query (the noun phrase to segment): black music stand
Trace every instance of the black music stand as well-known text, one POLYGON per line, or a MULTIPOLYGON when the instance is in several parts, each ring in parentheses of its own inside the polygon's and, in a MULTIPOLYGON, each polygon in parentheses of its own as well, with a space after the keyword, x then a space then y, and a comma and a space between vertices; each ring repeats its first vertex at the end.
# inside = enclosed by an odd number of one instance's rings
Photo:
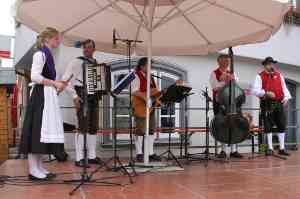
POLYGON ((184 86, 179 86, 175 84, 172 84, 163 95, 161 98, 161 102, 165 104, 168 108, 169 114, 169 125, 170 129, 168 133, 168 150, 159 155, 161 156, 165 156, 163 155, 167 154, 167 160, 171 160, 172 159, 176 162, 178 166, 182 168, 182 166, 178 159, 177 158, 173 153, 171 150, 171 133, 173 124, 172 119, 172 115, 173 107, 175 103, 179 103, 188 96, 190 95, 189 92, 190 92, 192 88, 184 86))
POLYGON ((206 91, 202 90, 202 96, 205 97, 206 106, 205 107, 205 124, 206 122, 205 128, 206 126, 205 135, 205 143, 206 143, 204 148, 205 148, 204 152, 200 153, 196 153, 192 154, 188 153, 187 140, 187 136, 186 134, 185 143, 185 157, 188 164, 191 161, 205 161, 205 167, 209 166, 208 165, 208 161, 211 160, 223 162, 227 162, 225 160, 217 158, 216 156, 217 152, 217 143, 215 139, 215 144, 214 146, 210 146, 209 135, 210 130, 209 121, 210 121, 209 116, 209 109, 210 111, 209 104, 213 101, 211 98, 208 94, 208 89, 206 86, 205 90, 206 91), (214 148, 215 149, 215 153, 210 153, 210 148, 214 148))
MULTIPOLYGON (((101 165, 94 171, 89 173, 87 169, 88 168, 87 145, 87 139, 88 119, 88 95, 87 88, 86 71, 86 67, 82 66, 83 72, 83 82, 82 80, 83 88, 83 95, 82 99, 83 109, 83 118, 84 122, 83 133, 84 142, 83 146, 84 154, 84 164, 83 169, 81 173, 81 177, 79 179, 71 180, 66 180, 63 182, 70 183, 79 183, 69 194, 69 195, 73 195, 80 187, 86 184, 89 185, 93 185, 100 186, 98 185, 108 186, 112 186, 117 185, 121 186, 121 184, 119 183, 115 183, 104 181, 102 180, 104 179, 93 179, 93 175, 97 172, 102 168, 104 167, 108 168, 107 164, 106 163, 102 161, 102 165, 101 165)), ((97 68, 97 65, 93 66, 97 68)))

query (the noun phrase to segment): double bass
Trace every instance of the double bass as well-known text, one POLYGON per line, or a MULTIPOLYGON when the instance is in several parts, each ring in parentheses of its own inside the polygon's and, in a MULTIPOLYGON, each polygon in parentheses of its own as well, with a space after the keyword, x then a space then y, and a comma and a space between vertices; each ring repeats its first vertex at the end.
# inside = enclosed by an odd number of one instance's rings
MULTIPOLYGON (((245 103, 246 97, 244 90, 238 85, 234 79, 218 91, 217 99, 221 106, 221 110, 213 119, 210 126, 213 137, 218 141, 227 144, 236 144, 241 142, 245 140, 249 135, 250 125, 248 119, 243 114, 241 110, 241 106, 245 103)), ((233 58, 234 57, 230 56, 231 60, 231 65, 230 70, 233 75, 234 74, 233 65, 233 58)))

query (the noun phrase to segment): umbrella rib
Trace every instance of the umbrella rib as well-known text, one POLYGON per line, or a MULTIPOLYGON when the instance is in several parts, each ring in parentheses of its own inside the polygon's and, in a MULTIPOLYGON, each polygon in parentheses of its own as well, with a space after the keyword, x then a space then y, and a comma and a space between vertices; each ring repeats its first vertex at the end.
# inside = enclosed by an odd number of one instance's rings
MULTIPOLYGON (((139 23, 137 28, 135 40, 138 40, 140 32, 142 25, 142 21, 140 24, 139 23)), ((145 16, 146 6, 146 4, 143 9, 143 14, 142 12, 143 16, 145 16)), ((133 45, 136 49, 137 44, 136 46, 137 43, 134 43, 133 45)))
POLYGON ((229 8, 223 5, 221 5, 217 3, 215 2, 217 1, 211 2, 211 0, 204 0, 208 3, 219 8, 223 9, 240 16, 251 20, 255 22, 271 28, 274 28, 274 26, 263 21, 257 19, 248 15, 243 14, 231 8, 229 8))
POLYGON ((144 7, 143 14, 141 13, 140 12, 137 8, 135 4, 135 1, 135 0, 134 1, 134 2, 131 3, 132 6, 138 15, 140 16, 142 22, 142 24, 143 22, 146 27, 148 23, 147 19, 144 14, 145 6, 144 7))
MULTIPOLYGON (((126 11, 116 4, 116 2, 111 1, 113 0, 108 0, 112 5, 113 8, 118 11, 122 14, 126 16, 130 19, 137 24, 139 24, 139 20, 138 20, 133 16, 131 15, 126 11)), ((147 27, 148 26, 144 27, 147 28, 147 27)))
MULTIPOLYGON (((164 22, 164 20, 177 8, 175 6, 169 10, 157 23, 153 26, 154 29, 158 27, 159 25, 160 27, 160 24, 164 22)), ((176 1, 176 5, 178 5, 178 6, 184 2, 185 1, 187 0, 181 0, 177 2, 176 1)))
MULTIPOLYGON (((107 9, 107 8, 112 6, 112 4, 109 4, 105 6, 106 7, 101 8, 93 13, 82 19, 76 23, 67 28, 63 31, 62 30, 62 34, 66 34, 64 33, 68 32, 78 26, 91 18, 96 15, 107 9)), ((115 2, 119 1, 120 0, 115 0, 115 2)), ((98 4, 97 4, 98 6, 100 5, 98 4)))
POLYGON ((185 14, 181 9, 177 7, 173 1, 174 0, 171 0, 173 4, 180 13, 184 18, 195 30, 207 43, 207 44, 211 44, 213 42, 210 42, 206 36, 201 32, 185 14))

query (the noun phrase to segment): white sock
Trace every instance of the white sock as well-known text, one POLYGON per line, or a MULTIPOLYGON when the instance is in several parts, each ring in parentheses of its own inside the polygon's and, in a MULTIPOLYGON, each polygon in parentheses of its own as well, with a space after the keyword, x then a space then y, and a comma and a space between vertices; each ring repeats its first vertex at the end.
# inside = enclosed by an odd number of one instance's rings
POLYGON ((88 154, 88 158, 91 159, 95 159, 96 157, 96 153, 97 139, 97 135, 95 135, 87 134, 87 142, 88 154))
POLYGON ((237 144, 232 144, 231 147, 231 153, 237 152, 237 144))
POLYGON ((277 135, 279 140, 280 148, 280 150, 284 150, 285 148, 285 133, 278 133, 277 135))
POLYGON ((40 171, 38 165, 39 165, 38 161, 39 163, 39 155, 35 154, 28 154, 28 160, 29 170, 29 174, 33 175, 35 177, 40 178, 44 178, 47 176, 42 172, 40 171))
POLYGON ((38 156, 38 167, 40 171, 46 175, 50 173, 50 172, 43 167, 43 160, 42 159, 43 155, 40 154, 36 156, 38 156))
POLYGON ((83 159, 83 135, 80 133, 76 133, 75 136, 75 147, 76 157, 76 161, 81 161, 79 160, 83 159))
POLYGON ((136 154, 143 154, 143 149, 142 151, 143 143, 143 136, 135 136, 135 144, 136 154))
POLYGON ((268 149, 273 150, 273 145, 272 138, 273 134, 272 133, 268 133, 267 136, 267 141, 268 149))
POLYGON ((154 153, 154 147, 155 135, 149 135, 149 139, 147 140, 149 140, 148 144, 149 144, 148 148, 149 152, 149 155, 153 155, 154 153))

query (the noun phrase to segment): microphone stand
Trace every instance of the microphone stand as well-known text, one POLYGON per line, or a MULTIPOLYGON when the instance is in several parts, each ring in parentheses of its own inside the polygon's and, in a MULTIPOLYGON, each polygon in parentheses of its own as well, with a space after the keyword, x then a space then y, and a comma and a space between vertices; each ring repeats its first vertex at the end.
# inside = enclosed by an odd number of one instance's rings
MULTIPOLYGON (((129 167, 132 171, 135 177, 137 174, 135 168, 135 161, 133 157, 133 135, 132 108, 132 104, 131 100, 132 94, 131 83, 129 86, 129 126, 130 144, 130 154, 129 161, 128 165, 125 165, 125 167, 129 167)), ((118 41, 125 43, 127 46, 127 50, 128 68, 128 73, 130 73, 132 68, 131 57, 131 52, 132 44, 135 43, 142 43, 143 41, 138 40, 124 39, 120 38, 116 38, 116 31, 114 28, 113 33, 113 45, 116 46, 118 41)), ((120 168, 116 167, 115 170, 117 170, 120 168)), ((114 141, 117 142, 117 140, 114 141)))

